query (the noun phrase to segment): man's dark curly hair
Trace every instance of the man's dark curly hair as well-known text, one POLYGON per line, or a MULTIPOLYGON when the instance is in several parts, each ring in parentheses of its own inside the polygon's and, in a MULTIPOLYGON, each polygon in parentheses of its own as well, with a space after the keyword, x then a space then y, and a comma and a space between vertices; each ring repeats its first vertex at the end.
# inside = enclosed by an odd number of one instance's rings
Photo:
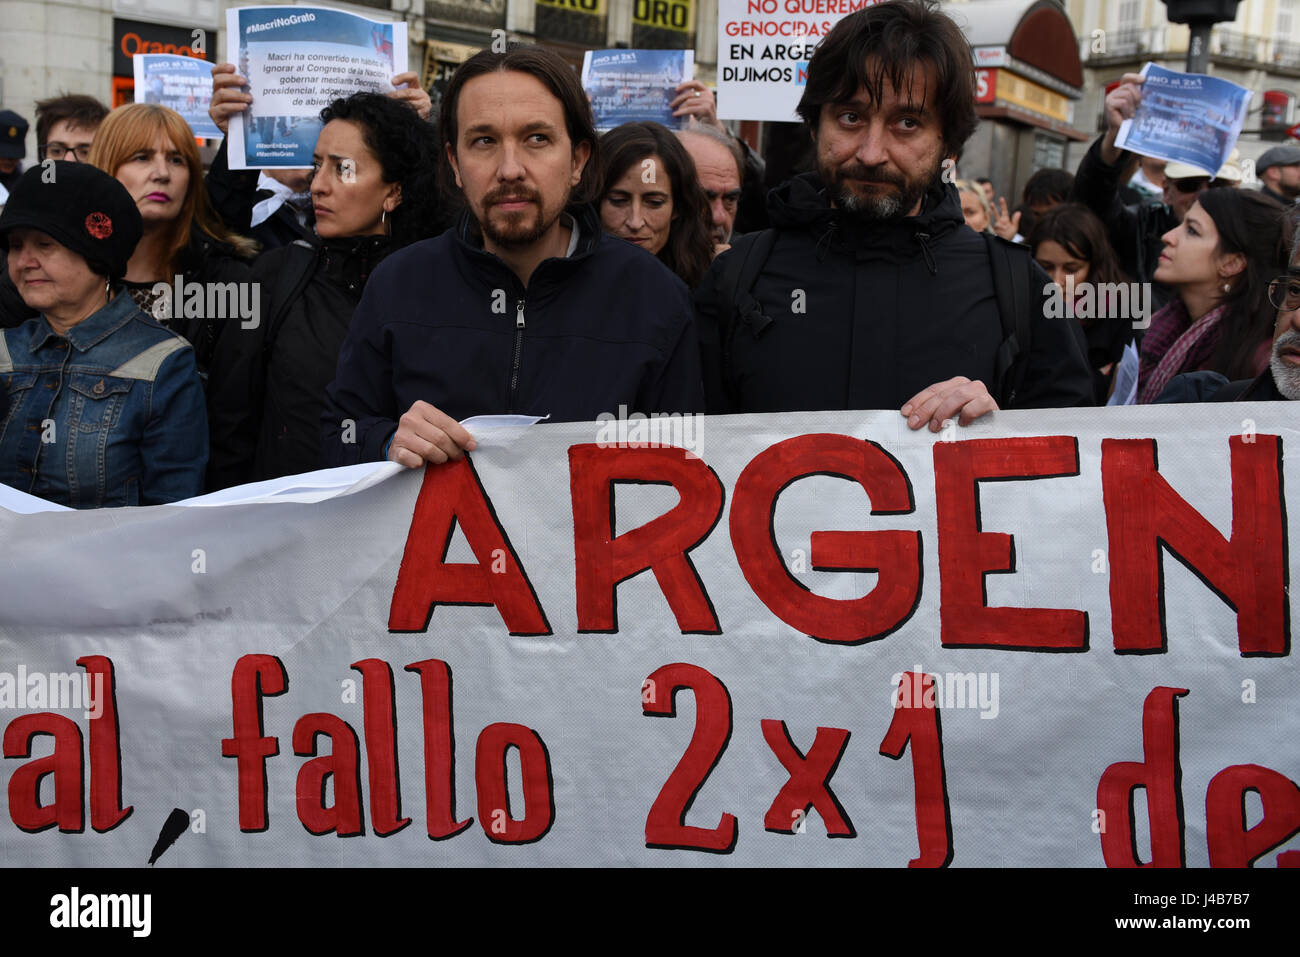
POLYGON ((930 102, 941 120, 945 156, 957 157, 979 122, 974 107, 974 70, 971 49, 963 32, 934 0, 893 0, 876 4, 843 17, 819 43, 807 68, 807 82, 796 111, 811 131, 817 132, 823 105, 846 102, 864 88, 872 104, 880 104, 886 80, 900 95, 906 86, 909 97, 930 102), (935 90, 910 89, 909 82, 918 67, 928 68, 935 80, 935 90))
POLYGON ((361 129, 364 142, 379 160, 384 181, 401 185, 401 202, 389 217, 393 241, 398 247, 433 236, 442 229, 436 175, 438 150, 436 132, 410 105, 385 95, 361 92, 335 100, 322 110, 320 116, 323 124, 338 119, 356 123, 361 129))

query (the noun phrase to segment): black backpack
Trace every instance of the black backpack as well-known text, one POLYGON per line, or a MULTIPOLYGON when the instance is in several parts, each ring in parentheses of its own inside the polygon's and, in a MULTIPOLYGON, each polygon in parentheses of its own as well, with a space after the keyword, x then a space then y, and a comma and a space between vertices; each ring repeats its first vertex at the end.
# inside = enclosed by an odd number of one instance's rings
MULTIPOLYGON (((1032 338, 1031 311, 1036 300, 1034 290, 1043 288, 1034 275, 1034 262, 1028 248, 984 232, 991 266, 1003 337, 995 361, 995 380, 991 393, 1001 408, 1012 408, 1027 369, 1032 338)), ((718 280, 719 314, 724 386, 734 396, 735 390, 731 367, 731 343, 740 325, 746 325, 757 339, 774 320, 763 313, 761 305, 753 294, 753 288, 776 243, 777 230, 767 229, 735 238, 718 280)))

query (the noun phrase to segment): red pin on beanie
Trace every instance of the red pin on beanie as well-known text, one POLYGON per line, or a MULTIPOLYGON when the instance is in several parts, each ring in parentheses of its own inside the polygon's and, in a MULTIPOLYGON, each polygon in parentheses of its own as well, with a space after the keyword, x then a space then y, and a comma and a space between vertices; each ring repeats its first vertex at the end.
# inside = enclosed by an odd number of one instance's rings
POLYGON ((101 212, 92 212, 85 218, 85 229, 93 237, 101 240, 109 238, 113 233, 112 221, 107 215, 101 212))

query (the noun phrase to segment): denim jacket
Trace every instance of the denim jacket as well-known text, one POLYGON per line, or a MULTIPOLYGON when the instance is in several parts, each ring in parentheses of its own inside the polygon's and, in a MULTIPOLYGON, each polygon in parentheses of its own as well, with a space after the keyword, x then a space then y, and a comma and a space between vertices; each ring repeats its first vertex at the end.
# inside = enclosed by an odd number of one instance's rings
POLYGON ((0 482, 48 500, 78 508, 113 507, 172 502, 201 494, 207 457, 208 435, 203 392, 190 345, 142 313, 129 295, 120 290, 106 306, 68 330, 66 337, 57 335, 42 315, 0 334, 0 387, 7 395, 7 405, 0 396, 0 482))

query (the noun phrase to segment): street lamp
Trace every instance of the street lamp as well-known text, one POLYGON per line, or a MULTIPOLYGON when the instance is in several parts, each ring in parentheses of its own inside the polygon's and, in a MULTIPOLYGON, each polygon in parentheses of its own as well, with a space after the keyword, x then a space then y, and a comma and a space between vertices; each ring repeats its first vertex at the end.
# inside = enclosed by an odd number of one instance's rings
POLYGON ((1215 23, 1234 21, 1239 0, 1164 0, 1167 10, 1167 19, 1174 23, 1185 23, 1191 27, 1186 69, 1188 73, 1205 73, 1208 65, 1209 42, 1211 29, 1215 23))

